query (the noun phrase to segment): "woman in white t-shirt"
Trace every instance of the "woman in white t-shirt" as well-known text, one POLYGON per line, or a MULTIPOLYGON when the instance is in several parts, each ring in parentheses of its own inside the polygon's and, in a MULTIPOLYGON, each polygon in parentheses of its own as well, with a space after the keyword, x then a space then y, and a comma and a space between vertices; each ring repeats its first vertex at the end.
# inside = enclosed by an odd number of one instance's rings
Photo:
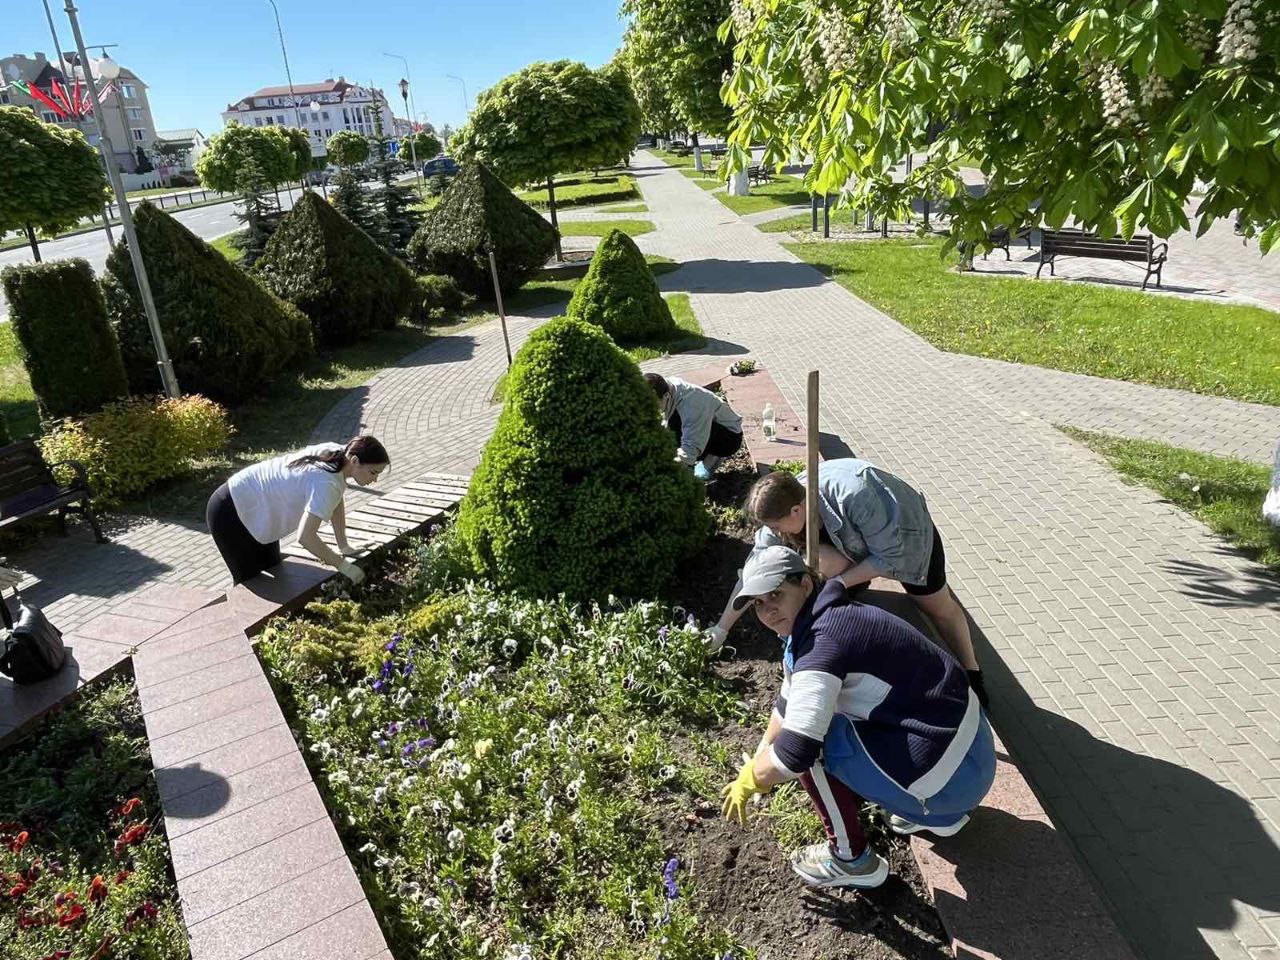
POLYGON ((243 583, 282 561, 280 541, 296 529, 299 545, 358 584, 365 576, 358 566, 344 558, 358 552, 347 542, 344 500, 347 479, 363 487, 375 482, 390 464, 385 447, 373 436, 359 436, 342 446, 334 443, 321 444, 252 465, 236 473, 210 496, 206 515, 209 529, 235 583, 243 583), (340 553, 332 550, 318 536, 322 522, 331 523, 340 553))

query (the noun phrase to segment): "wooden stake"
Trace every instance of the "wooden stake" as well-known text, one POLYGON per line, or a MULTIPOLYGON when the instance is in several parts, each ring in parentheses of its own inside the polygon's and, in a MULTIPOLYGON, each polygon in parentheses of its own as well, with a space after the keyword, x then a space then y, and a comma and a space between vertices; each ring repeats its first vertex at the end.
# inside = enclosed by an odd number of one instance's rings
POLYGON ((488 256, 494 288, 496 302, 502 328, 509 370, 513 362, 505 314, 494 253, 491 248, 488 252, 488 256))
POLYGON ((818 505, 819 437, 818 414, 819 382, 819 371, 809 371, 807 383, 807 440, 806 525, 806 561, 812 569, 818 569, 820 522, 818 505))

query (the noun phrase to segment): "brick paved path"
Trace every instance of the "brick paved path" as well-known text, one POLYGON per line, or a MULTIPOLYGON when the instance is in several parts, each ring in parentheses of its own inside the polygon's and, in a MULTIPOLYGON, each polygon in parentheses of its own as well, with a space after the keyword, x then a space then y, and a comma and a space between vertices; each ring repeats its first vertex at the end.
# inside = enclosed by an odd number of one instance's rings
POLYGON ((658 232, 650 249, 686 262, 676 276, 689 288, 706 332, 722 341, 750 344, 799 410, 808 368, 823 372, 822 428, 924 488, 948 543, 953 580, 991 646, 982 650, 994 689, 996 721, 1057 821, 1068 833, 1131 937, 1149 960, 1220 957, 1276 960, 1280 946, 1280 590, 1256 567, 1229 553, 1196 522, 1143 489, 1124 485, 1105 463, 1034 416, 1021 415, 974 383, 950 358, 814 271, 669 168, 652 161, 653 169, 637 171, 658 232))

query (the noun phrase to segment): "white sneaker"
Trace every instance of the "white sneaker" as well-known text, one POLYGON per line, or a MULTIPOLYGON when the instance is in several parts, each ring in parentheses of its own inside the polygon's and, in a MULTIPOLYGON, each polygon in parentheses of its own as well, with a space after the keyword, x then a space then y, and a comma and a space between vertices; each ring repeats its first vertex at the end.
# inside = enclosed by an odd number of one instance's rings
POLYGON ((792 868, 803 881, 812 886, 821 888, 840 887, 874 888, 883 884, 888 876, 889 869, 888 864, 868 847, 860 856, 851 861, 842 860, 833 854, 829 843, 823 842, 804 847, 794 853, 791 858, 792 868))
POLYGON ((933 826, 917 824, 895 814, 890 816, 889 825, 893 832, 900 835, 907 835, 922 832, 928 832, 939 837, 950 837, 959 832, 969 822, 969 815, 965 815, 951 825, 933 826))

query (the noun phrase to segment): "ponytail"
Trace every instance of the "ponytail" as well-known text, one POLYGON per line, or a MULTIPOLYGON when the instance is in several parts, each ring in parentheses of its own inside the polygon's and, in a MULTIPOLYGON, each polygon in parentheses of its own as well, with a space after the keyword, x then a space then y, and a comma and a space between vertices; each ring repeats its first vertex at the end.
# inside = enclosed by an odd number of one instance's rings
POLYGON ((341 449, 301 456, 288 463, 289 469, 296 469, 304 466, 315 465, 328 472, 337 473, 342 470, 348 458, 355 458, 365 465, 389 464, 389 457, 383 445, 374 436, 362 435, 352 439, 341 449))

